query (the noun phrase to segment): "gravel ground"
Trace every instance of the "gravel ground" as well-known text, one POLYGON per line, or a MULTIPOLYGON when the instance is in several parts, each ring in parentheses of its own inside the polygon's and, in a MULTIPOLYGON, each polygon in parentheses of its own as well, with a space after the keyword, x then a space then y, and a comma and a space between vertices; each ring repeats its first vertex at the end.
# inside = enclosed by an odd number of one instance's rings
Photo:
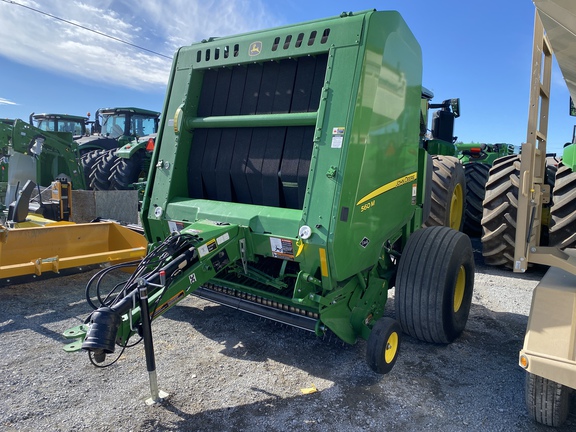
MULTIPOLYGON (((92 366, 85 353, 66 354, 62 348, 66 341, 60 336, 64 330, 82 322, 90 310, 84 300, 84 287, 92 272, 0 288, 0 386, 4 395, 0 400, 0 431, 114 431, 231 430, 270 431, 302 430, 313 431, 415 430, 448 431, 549 431, 528 419, 524 404, 524 373, 517 365, 517 356, 523 340, 532 290, 544 273, 537 269, 521 276, 484 266, 477 251, 477 262, 474 298, 467 329, 459 339, 447 346, 427 344, 404 336, 399 360, 390 374, 383 376, 372 373, 364 361, 366 343, 362 341, 353 346, 316 338, 313 334, 279 325, 192 297, 187 298, 153 323, 159 387, 171 395, 161 404, 148 407, 144 401, 149 395, 148 378, 142 344, 127 350, 113 366, 101 370, 92 366), (315 393, 304 395, 300 389, 317 388, 315 393)), ((557 431, 574 431, 576 427, 576 403, 573 399, 572 412, 566 425, 557 431)), ((388 315, 394 316, 392 297, 387 307, 388 315)))

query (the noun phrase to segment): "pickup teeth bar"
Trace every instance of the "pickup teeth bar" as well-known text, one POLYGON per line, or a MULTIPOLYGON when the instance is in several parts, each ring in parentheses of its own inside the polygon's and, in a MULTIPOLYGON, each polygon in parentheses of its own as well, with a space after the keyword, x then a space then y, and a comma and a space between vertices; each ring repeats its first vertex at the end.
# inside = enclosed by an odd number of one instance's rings
POLYGON ((197 297, 220 304, 278 322, 309 331, 316 332, 319 317, 318 313, 311 312, 252 294, 229 288, 209 283, 197 289, 194 293, 197 297))

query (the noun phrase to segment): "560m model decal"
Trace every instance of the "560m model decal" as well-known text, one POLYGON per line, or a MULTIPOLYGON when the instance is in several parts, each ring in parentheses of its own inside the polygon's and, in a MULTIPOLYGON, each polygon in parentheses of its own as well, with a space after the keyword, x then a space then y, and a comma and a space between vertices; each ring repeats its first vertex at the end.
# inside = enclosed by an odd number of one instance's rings
POLYGON ((417 177, 417 172, 413 172, 413 173, 403 176, 388 183, 378 188, 362 198, 358 201, 356 205, 360 205, 378 196, 395 188, 411 182, 415 181, 417 177))

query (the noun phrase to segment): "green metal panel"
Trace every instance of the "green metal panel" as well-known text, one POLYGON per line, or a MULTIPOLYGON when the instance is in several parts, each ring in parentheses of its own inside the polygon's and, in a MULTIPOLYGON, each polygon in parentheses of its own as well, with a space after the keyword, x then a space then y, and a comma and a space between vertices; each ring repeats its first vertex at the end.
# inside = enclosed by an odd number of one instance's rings
MULTIPOLYGON (((356 110, 348 116, 346 123, 338 123, 338 118, 330 126, 346 126, 338 172, 342 191, 335 195, 333 241, 330 250, 332 258, 331 268, 337 281, 347 278, 365 268, 367 263, 376 262, 383 243, 412 218, 416 206, 417 156, 419 145, 419 122, 422 68, 420 47, 399 14, 395 13, 368 14, 363 49, 358 58, 357 75, 359 79, 355 104, 356 110)), ((343 73, 346 69, 343 63, 340 67, 343 73)))

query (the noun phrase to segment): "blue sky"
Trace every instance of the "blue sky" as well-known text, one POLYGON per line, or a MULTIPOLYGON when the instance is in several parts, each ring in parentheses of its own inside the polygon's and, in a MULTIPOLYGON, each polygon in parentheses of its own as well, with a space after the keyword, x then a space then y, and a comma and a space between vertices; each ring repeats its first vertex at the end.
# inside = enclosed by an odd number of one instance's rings
MULTIPOLYGON (((526 133, 534 8, 532 0, 442 0, 332 1, 196 0, 13 0, 20 3, 171 57, 177 48, 211 36, 221 36, 338 15, 343 11, 356 11, 374 8, 381 10, 399 10, 422 46, 424 85, 435 92, 434 103, 458 96, 461 101, 461 117, 456 120, 455 134, 463 142, 504 142, 520 145, 526 138, 526 133)), ((134 106, 161 111, 171 60, 118 42, 4 1, 0 0, 0 117, 27 119, 31 111, 84 115, 101 107, 134 106)), ((552 86, 548 151, 561 152, 562 145, 572 139, 572 129, 576 119, 568 115, 569 95, 559 70, 555 66, 552 86)))

